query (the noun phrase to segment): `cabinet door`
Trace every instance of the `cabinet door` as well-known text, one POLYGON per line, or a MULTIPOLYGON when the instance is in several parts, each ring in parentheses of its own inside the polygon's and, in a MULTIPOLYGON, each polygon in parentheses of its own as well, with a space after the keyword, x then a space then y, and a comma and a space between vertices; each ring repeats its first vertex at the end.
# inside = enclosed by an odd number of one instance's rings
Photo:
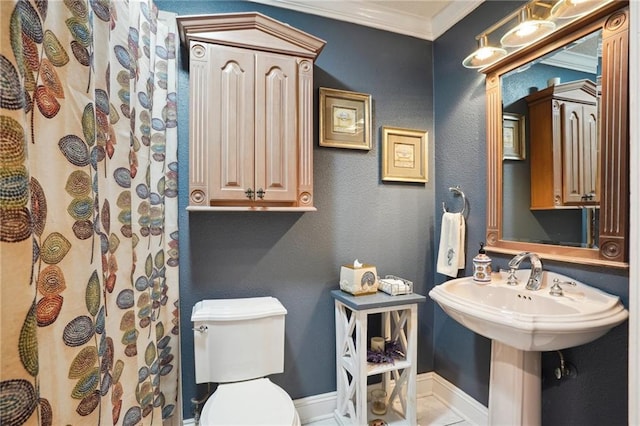
POLYGON ((296 201, 297 190, 297 66, 295 58, 272 54, 256 53, 256 113, 255 136, 256 143, 255 184, 256 191, 264 190, 264 201, 296 201))
POLYGON ((583 106, 584 126, 583 130, 584 134, 584 140, 582 156, 583 160, 582 163, 584 167, 582 168, 584 193, 591 197, 586 201, 599 205, 600 197, 599 191, 600 185, 599 153, 600 154, 598 139, 597 106, 593 105, 587 105, 583 106))
POLYGON ((254 161, 255 151, 254 126, 255 118, 254 113, 255 77, 253 52, 246 50, 214 45, 210 45, 210 86, 209 100, 211 108, 209 116, 209 132, 212 136, 210 154, 210 183, 209 187, 211 200, 249 200, 245 192, 249 189, 255 191, 254 180, 254 161))
POLYGON ((563 130, 562 134, 563 158, 563 203, 568 204, 595 204, 595 200, 597 184, 597 127, 595 111, 595 106, 566 102, 562 106, 562 120, 563 130))

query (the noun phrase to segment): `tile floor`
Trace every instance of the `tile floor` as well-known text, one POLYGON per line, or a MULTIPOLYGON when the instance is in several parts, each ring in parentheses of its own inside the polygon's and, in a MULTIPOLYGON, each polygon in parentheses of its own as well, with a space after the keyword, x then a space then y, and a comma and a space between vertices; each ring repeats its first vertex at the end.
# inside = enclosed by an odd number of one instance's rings
MULTIPOLYGON (((474 424, 462 417, 447 406, 434 396, 418 396, 417 403, 417 414, 418 426, 474 426, 474 424)), ((333 418, 307 423, 303 426, 335 426, 339 424, 333 418)))

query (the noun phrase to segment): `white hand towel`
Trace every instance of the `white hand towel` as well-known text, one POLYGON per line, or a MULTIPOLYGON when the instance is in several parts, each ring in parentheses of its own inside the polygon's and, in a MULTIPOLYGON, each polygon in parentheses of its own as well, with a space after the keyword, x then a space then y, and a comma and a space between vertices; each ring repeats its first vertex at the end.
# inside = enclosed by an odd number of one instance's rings
POLYGON ((444 212, 442 219, 442 224, 437 265, 437 272, 452 277, 457 277, 458 270, 465 267, 464 241, 465 239, 465 223, 464 218, 461 213, 456 213, 444 212))

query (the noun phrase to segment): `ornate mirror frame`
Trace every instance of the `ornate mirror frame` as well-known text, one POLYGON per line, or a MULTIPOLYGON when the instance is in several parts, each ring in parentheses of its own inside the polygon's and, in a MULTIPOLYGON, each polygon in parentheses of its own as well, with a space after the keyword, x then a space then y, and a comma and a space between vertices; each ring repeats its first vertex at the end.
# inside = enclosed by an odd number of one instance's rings
POLYGON ((629 13, 628 2, 615 1, 604 6, 600 9, 565 26, 543 39, 513 53, 496 63, 480 70, 486 74, 487 180, 487 208, 486 251, 513 254, 523 251, 534 251, 544 258, 559 261, 622 268, 628 268, 629 184, 629 101, 628 97, 629 75, 629 13), (593 32, 602 29, 602 108, 600 118, 600 160, 601 174, 600 183, 601 195, 598 245, 596 249, 511 241, 503 239, 502 232, 503 217, 502 120, 502 102, 500 78, 505 73, 593 32))

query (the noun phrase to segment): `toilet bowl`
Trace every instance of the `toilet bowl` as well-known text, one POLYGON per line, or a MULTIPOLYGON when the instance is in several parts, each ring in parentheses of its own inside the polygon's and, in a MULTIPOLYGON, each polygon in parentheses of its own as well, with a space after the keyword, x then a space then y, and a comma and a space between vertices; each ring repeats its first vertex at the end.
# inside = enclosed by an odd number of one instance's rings
POLYGON ((292 400, 284 390, 266 378, 262 378, 241 382, 221 384, 205 404, 202 410, 200 418, 200 425, 205 426, 260 425, 269 426, 300 426, 300 421, 292 400))

